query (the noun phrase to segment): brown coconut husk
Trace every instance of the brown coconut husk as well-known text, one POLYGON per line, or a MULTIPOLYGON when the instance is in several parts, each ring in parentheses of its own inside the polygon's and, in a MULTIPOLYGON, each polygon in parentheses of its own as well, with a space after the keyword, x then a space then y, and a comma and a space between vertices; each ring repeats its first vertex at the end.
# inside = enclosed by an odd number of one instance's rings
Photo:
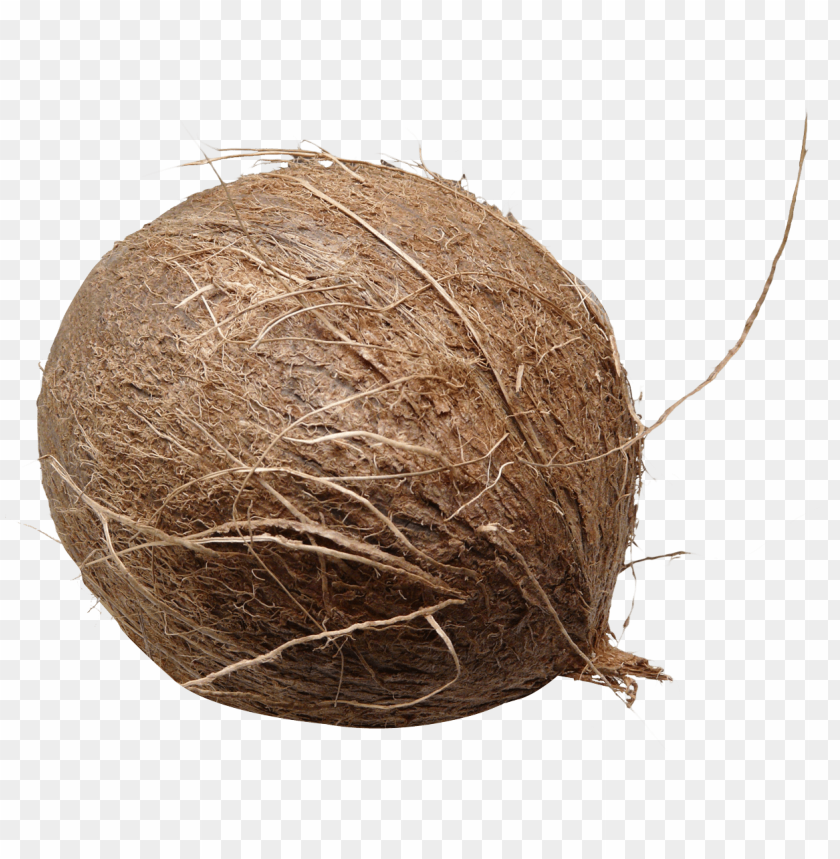
POLYGON ((307 721, 368 727, 420 725, 464 717, 530 694, 560 675, 607 686, 632 705, 638 677, 666 680, 663 670, 614 646, 608 620, 612 595, 635 531, 644 435, 608 317, 592 293, 516 222, 442 177, 297 150, 261 150, 257 156, 289 158, 276 168, 198 193, 114 247, 92 271, 68 310, 47 362, 38 409, 43 479, 58 533, 91 590, 135 643, 178 683, 209 699, 253 712, 307 721))

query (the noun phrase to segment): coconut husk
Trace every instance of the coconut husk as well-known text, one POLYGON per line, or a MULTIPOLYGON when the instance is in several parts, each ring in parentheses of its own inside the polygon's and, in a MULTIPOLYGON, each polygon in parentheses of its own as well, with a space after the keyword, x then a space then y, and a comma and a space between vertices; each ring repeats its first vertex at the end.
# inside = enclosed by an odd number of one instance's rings
POLYGON ((365 727, 413 726, 465 717, 531 694, 559 676, 606 685, 631 705, 638 677, 666 679, 661 669, 614 647, 608 621, 613 591, 636 527, 644 434, 608 317, 592 292, 512 219, 441 176, 293 151, 260 152, 290 158, 273 169, 198 193, 115 246, 93 269, 66 314, 46 366, 37 412, 43 480, 58 533, 88 587, 131 639, 176 682, 206 698, 252 712, 306 721, 365 727))

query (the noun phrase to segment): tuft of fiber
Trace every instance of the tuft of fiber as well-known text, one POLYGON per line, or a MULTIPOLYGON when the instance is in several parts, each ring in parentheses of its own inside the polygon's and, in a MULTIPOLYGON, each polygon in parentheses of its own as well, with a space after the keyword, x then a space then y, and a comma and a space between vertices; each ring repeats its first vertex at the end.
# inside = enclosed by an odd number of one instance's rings
POLYGON ((531 694, 559 675, 605 685, 632 705, 638 677, 667 679, 662 670, 611 645, 608 619, 612 595, 636 526, 644 436, 610 323, 597 298, 516 222, 442 177, 300 151, 257 152, 288 157, 275 168, 196 194, 114 247, 91 272, 66 314, 47 363, 37 410, 44 485, 60 538, 90 589, 135 643, 178 683, 206 698, 256 713, 314 722, 365 727, 414 726, 465 717, 531 694))

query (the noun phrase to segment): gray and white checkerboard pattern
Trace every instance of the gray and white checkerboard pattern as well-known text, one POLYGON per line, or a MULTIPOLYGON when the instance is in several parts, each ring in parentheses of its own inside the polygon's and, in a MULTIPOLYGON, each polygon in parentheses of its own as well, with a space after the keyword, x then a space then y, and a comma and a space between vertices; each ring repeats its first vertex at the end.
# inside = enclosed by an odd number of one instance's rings
MULTIPOLYGON (((840 250, 836 230, 840 214, 840 22, 831 3, 363 2, 70 2, 5 1, 1 6, 2 293, 0 297, 0 502, 2 677, 0 852, 5 857, 255 857, 369 859, 585 857, 826 857, 840 855, 840 718, 838 542, 840 427, 840 250), (636 558, 687 549, 688 559, 646 563, 616 588, 612 628, 619 631, 635 590, 635 609, 624 642, 675 676, 671 684, 644 683, 633 712, 598 688, 559 679, 531 697, 465 721, 396 732, 341 729, 261 718, 207 702, 177 687, 97 609, 63 548, 25 525, 54 533, 40 485, 35 408, 41 370, 62 316, 86 274, 112 244, 215 179, 209 168, 179 168, 203 146, 295 146, 306 138, 348 157, 417 159, 453 179, 466 173, 471 189, 512 213, 600 295, 615 325, 624 361, 649 421, 708 373, 736 339, 763 283, 782 233, 807 109, 811 139, 791 237, 769 298, 747 344, 720 377, 650 437, 636 558)), ((224 162, 222 176, 233 179, 249 163, 224 162)))

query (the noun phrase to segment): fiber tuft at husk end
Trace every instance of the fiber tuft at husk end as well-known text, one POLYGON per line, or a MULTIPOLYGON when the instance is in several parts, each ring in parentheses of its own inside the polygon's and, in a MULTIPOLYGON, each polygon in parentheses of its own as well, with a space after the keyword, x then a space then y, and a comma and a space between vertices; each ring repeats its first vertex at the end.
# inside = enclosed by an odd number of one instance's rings
POLYGON ((613 592, 635 529, 643 441, 621 448, 641 427, 606 312, 587 288, 519 225, 439 175, 299 154, 283 166, 196 194, 114 247, 91 272, 66 314, 47 363, 37 410, 43 481, 60 538, 92 591, 132 640, 177 682, 207 698, 256 713, 307 721, 364 727, 414 726, 465 717, 531 694, 559 675, 607 685, 632 704, 638 676, 664 679, 661 669, 611 646, 608 619, 613 592))

